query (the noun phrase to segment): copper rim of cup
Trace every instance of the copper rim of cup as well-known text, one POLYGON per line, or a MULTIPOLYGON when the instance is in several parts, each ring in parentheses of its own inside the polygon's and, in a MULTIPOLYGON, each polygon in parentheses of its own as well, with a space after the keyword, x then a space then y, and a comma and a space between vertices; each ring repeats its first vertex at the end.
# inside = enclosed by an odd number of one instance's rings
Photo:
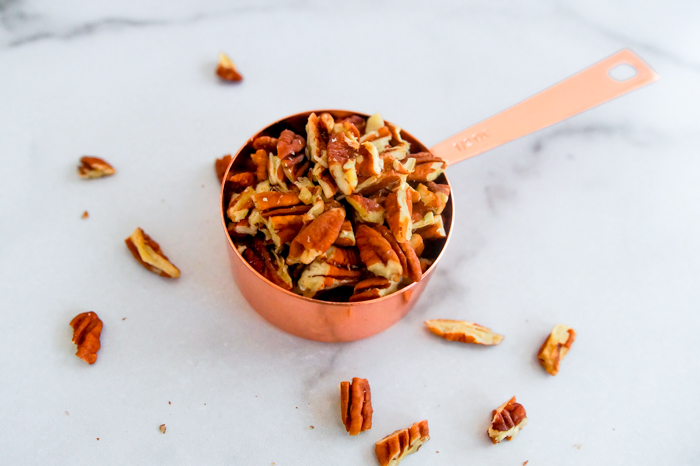
MULTIPOLYGON (((241 255, 228 232, 226 224, 226 210, 224 206, 224 193, 225 181, 236 160, 254 139, 270 128, 293 118, 307 117, 312 113, 319 114, 325 112, 329 113, 335 117, 339 115, 346 117, 350 115, 359 115, 365 118, 372 116, 362 112, 336 109, 318 109, 293 114, 277 120, 265 126, 248 139, 237 151, 226 169, 220 190, 219 204, 222 224, 229 245, 233 250, 237 258, 247 267, 248 271, 252 273, 263 282, 281 292, 312 303, 335 306, 339 306, 345 309, 349 306, 358 306, 377 303, 390 298, 396 294, 410 291, 420 282, 415 282, 388 295, 382 297, 364 301, 350 302, 342 302, 326 301, 308 297, 283 289, 266 278, 251 266, 241 255)), ((432 273, 445 252, 452 234, 454 219, 454 195, 447 175, 443 172, 441 176, 445 177, 445 181, 450 188, 450 195, 446 209, 450 211, 445 241, 439 253, 424 275, 432 273)), ((420 146, 423 151, 430 151, 427 147, 409 133, 402 128, 401 133, 402 138, 410 140, 420 146)), ((384 120, 385 122, 394 125, 390 121, 384 120)))

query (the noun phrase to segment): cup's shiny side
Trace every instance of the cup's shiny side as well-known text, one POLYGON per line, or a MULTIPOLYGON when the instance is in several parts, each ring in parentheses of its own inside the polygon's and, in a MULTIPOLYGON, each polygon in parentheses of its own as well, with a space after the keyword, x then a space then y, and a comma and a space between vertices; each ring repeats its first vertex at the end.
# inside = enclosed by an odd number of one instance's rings
MULTIPOLYGON (((454 216, 454 199, 452 194, 442 215, 447 235, 434 262, 425 273, 421 280, 385 297, 361 302, 330 302, 304 297, 285 290, 269 281, 252 268, 240 254, 227 232, 224 201, 224 183, 220 195, 220 215, 227 241, 232 273, 240 291, 254 310, 269 322, 284 331, 303 338, 325 342, 343 342, 363 339, 381 332, 392 326, 408 313, 418 300, 433 274, 438 262, 446 250, 451 234, 454 216)), ((302 128, 311 112, 302 112, 274 122, 257 133, 236 153, 227 170, 227 175, 240 155, 252 153, 252 139, 268 131, 277 131, 279 125, 291 122, 302 128)), ((419 151, 428 151, 427 147, 408 133, 402 130, 402 138, 408 141, 419 151)), ((344 110, 315 110, 317 114, 329 111, 335 118, 358 114, 366 118, 366 114, 344 110)), ((450 185, 444 174, 438 181, 450 185)))
POLYGON ((307 298, 289 293, 275 286, 258 274, 251 271, 244 259, 231 248, 228 248, 232 272, 239 289, 250 305, 267 321, 286 332, 307 339, 326 342, 342 342, 358 340, 380 333, 393 325, 406 315, 419 298, 432 275, 433 268, 425 274, 422 280, 412 286, 380 299, 355 303, 333 303, 307 298))

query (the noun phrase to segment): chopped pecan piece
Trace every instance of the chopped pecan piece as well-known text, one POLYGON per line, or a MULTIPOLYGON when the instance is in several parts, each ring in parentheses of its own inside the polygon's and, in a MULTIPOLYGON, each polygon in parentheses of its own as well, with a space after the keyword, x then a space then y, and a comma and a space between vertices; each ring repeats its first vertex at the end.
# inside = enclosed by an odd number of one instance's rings
POLYGON ((358 251, 354 248, 345 248, 332 246, 325 252, 318 258, 337 267, 355 268, 361 264, 361 262, 358 251))
POLYGON ((252 145, 256 151, 260 150, 264 150, 266 154, 273 151, 277 150, 277 146, 278 140, 275 138, 268 136, 258 136, 253 140, 252 145))
POLYGON ((297 194, 289 192, 290 193, 283 193, 272 191, 268 191, 266 192, 260 192, 253 195, 255 207, 262 212, 264 217, 266 211, 267 212, 273 211, 276 209, 301 205, 302 202, 297 194))
POLYGON ((342 225, 341 230, 334 244, 334 245, 344 247, 348 247, 355 246, 356 242, 352 224, 349 220, 345 220, 342 225))
POLYGON ((222 182, 229 164, 230 164, 232 158, 230 154, 226 154, 222 158, 216 159, 215 164, 215 170, 220 183, 222 182))
POLYGON ((408 185, 404 183, 396 192, 393 192, 388 195, 384 204, 386 211, 387 222, 392 232, 398 241, 410 241, 412 234, 412 204, 409 198, 408 185))
POLYGON ((248 216, 248 214, 254 206, 254 200, 255 190, 251 187, 247 187, 242 193, 231 197, 227 211, 227 215, 232 222, 239 222, 248 216))
POLYGON ((280 159, 284 160, 291 156, 299 154, 303 155, 302 150, 306 145, 305 139, 301 136, 296 134, 292 131, 284 129, 277 141, 277 155, 280 159))
POLYGON ((360 134, 364 133, 366 125, 366 120, 362 117, 358 115, 351 115, 351 116, 337 120, 335 124, 342 124, 346 122, 352 123, 358 130, 360 134))
POLYGON ((362 221, 370 223, 382 224, 384 221, 384 215, 385 209, 380 205, 371 199, 355 194, 346 197, 347 202, 353 207, 362 221))
POLYGON ((550 375, 558 375, 560 363, 562 361, 569 350, 576 337, 576 333, 573 329, 562 324, 558 324, 554 328, 538 352, 538 358, 541 364, 550 375))
POLYGON ((116 172, 112 166, 104 160, 97 157, 85 156, 80 159, 81 165, 77 167, 80 178, 87 179, 94 179, 114 175, 116 172))
POLYGON ((140 228, 136 228, 132 234, 124 241, 136 260, 148 270, 161 276, 168 278, 176 278, 180 276, 180 270, 170 262, 168 258, 163 253, 158 243, 153 240, 140 228))
POLYGON ((521 429, 526 425, 527 421, 526 412, 523 406, 515 402, 517 397, 514 397, 493 411, 492 423, 487 432, 493 444, 500 443, 504 438, 509 441, 516 437, 521 429))
POLYGON ((347 195, 352 194, 357 186, 358 182, 356 167, 356 158, 358 154, 359 144, 356 140, 350 138, 342 132, 331 136, 327 146, 328 169, 341 192, 347 195))
POLYGON ((363 272, 359 270, 352 270, 345 267, 339 267, 324 261, 321 259, 316 259, 304 269, 301 276, 298 281, 299 288, 303 295, 309 297, 313 297, 321 291, 333 289, 342 286, 351 285, 356 284, 363 272))
POLYGON ((420 258, 419 261, 422 273, 425 274, 426 272, 429 268, 434 262, 435 261, 425 258, 420 258))
POLYGON ((231 188, 235 192, 239 192, 248 187, 255 185, 257 178, 255 173, 249 172, 243 172, 236 174, 230 175, 226 182, 231 188))
POLYGON ((375 450, 380 466, 397 466, 407 455, 418 451, 422 445, 430 439, 427 419, 414 424, 409 428, 397 431, 381 440, 375 444, 375 450))
POLYGON ((427 186, 421 183, 417 187, 417 191, 420 196, 420 201, 431 211, 435 214, 441 214, 447 203, 450 192, 450 187, 447 185, 443 185, 437 184, 431 181, 427 183, 427 186))
POLYGON ((330 174, 327 168, 320 164, 316 164, 311 172, 314 179, 319 185, 321 187, 326 198, 331 199, 338 192, 338 188, 333 178, 330 174))
POLYGON ((228 81, 234 82, 238 82, 243 79, 242 75, 238 72, 230 58, 224 53, 220 53, 216 73, 221 79, 228 81))
POLYGON ((320 215, 310 223, 304 227, 294 239, 291 244, 287 260, 288 264, 302 263, 307 264, 311 263, 314 259, 324 252, 334 243, 340 232, 345 216, 345 211, 340 208, 333 208, 320 215))
POLYGON ((425 226, 417 229, 414 231, 420 235, 425 240, 446 238, 446 233, 441 215, 435 216, 431 213, 426 214, 432 216, 432 220, 425 226))
POLYGON ((163 434, 165 434, 166 430, 166 426, 165 424, 161 424, 159 427, 159 431, 163 434))
POLYGON ((250 156, 252 160, 256 166, 256 177, 258 182, 265 182, 268 178, 267 170, 268 168, 268 153, 264 149, 260 149, 250 156))
POLYGON ((408 181, 426 182, 433 181, 442 173, 446 165, 444 160, 427 152, 420 152, 422 153, 413 154, 409 157, 416 159, 416 165, 414 170, 408 176, 408 181))
POLYGON ((490 329, 471 322, 465 321, 441 319, 424 321, 431 332, 449 341, 457 341, 465 343, 472 343, 480 345, 498 345, 502 341, 504 337, 491 331, 490 329))
POLYGON ((422 271, 418 256, 408 241, 401 241, 399 245, 406 259, 406 266, 404 269, 404 277, 408 278, 412 282, 419 282, 422 278, 422 271))
POLYGON ((357 227, 356 232, 356 236, 357 246, 360 252, 360 258, 370 272, 378 276, 384 277, 391 281, 399 281, 403 272, 403 268, 396 253, 389 242, 377 231, 366 225, 362 224, 357 227))
POLYGON ((325 167, 328 167, 327 154, 327 142, 334 125, 333 119, 331 115, 327 113, 323 113, 320 118, 313 112, 309 117, 306 127, 307 133, 307 154, 312 161, 325 167))
POLYGON ((78 315, 71 320, 70 324, 73 329, 73 333, 72 342, 77 345, 77 349, 76 356, 83 360, 89 364, 93 364, 97 358, 97 352, 100 348, 100 337, 103 324, 95 312, 86 312, 78 315))
POLYGON ((84 212, 81 217, 83 219, 87 219, 89 218, 89 214, 88 211, 84 211, 84 212))
POLYGON ((372 418, 373 410, 371 404, 371 393, 369 384, 367 380, 355 377, 351 382, 344 381, 340 383, 341 413, 341 419, 349 435, 357 435, 362 431, 370 430, 372 425, 372 418))
POLYGON ((425 246, 422 238, 420 234, 415 233, 411 236, 410 245, 414 250, 416 255, 419 257, 422 255, 425 246))
POLYGON ((401 176, 396 172, 392 170, 385 170, 381 175, 370 177, 359 182, 355 191, 356 193, 364 195, 369 195, 377 192, 381 190, 391 190, 397 187, 401 182, 401 176))
POLYGON ((381 297, 393 293, 397 288, 398 282, 392 282, 383 277, 373 277, 355 284, 354 293, 349 299, 350 302, 364 301, 381 297))
MULTIPOLYGON (((304 215, 277 215, 269 217, 265 220, 265 224, 273 242, 278 249, 284 244, 292 241, 298 234, 304 225, 304 215)), ((309 206, 302 206, 308 209, 309 206)))
POLYGON ((379 154, 376 148, 373 144, 365 142, 365 143, 360 144, 356 161, 356 167, 357 175, 361 177, 378 176, 384 171, 384 160, 379 154))

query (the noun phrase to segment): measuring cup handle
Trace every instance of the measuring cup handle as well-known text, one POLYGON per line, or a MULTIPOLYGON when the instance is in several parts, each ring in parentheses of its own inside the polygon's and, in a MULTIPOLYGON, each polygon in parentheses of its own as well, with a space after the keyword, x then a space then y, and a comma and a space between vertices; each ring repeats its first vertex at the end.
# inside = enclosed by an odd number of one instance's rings
POLYGON ((639 57, 629 50, 623 50, 601 61, 569 78, 486 120, 471 127, 430 148, 433 154, 446 160, 447 164, 451 165, 556 123, 636 89, 658 80, 659 76, 639 57), (621 81, 610 76, 609 71, 621 64, 628 64, 636 69, 636 75, 628 79, 621 81))

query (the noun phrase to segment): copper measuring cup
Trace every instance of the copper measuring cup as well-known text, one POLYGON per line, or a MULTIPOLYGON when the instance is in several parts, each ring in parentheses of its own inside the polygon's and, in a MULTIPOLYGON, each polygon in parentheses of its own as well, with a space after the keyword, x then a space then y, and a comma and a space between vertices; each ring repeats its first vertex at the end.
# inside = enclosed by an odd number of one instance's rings
MULTIPOLYGON (((241 292, 253 309, 273 325, 291 334, 316 341, 341 342, 363 339, 387 329, 406 315, 422 294, 449 243, 454 215, 454 200, 452 194, 442 215, 447 238, 436 246, 435 261, 424 275, 423 279, 387 296, 372 300, 356 302, 330 302, 301 296, 280 288, 256 272, 239 253, 226 229, 224 198, 224 184, 222 184, 220 199, 221 219, 229 246, 228 251, 233 275, 241 292)), ((411 143, 411 152, 429 151, 445 160, 449 166, 568 118, 638 88, 658 80, 658 75, 630 50, 623 50, 530 98, 449 138, 429 149, 405 130, 401 132, 403 139, 411 143), (637 70, 634 76, 623 81, 615 80, 608 72, 625 63, 637 70)), ((257 136, 278 134, 283 128, 290 128, 301 134, 311 111, 292 115, 270 124, 254 135, 238 150, 227 170, 227 175, 240 155, 252 154, 252 141, 257 136)), ((336 118, 357 114, 367 118, 367 114, 342 110, 322 110, 313 110, 317 114, 328 112, 336 118)), ((435 182, 450 184, 444 172, 435 182)))

